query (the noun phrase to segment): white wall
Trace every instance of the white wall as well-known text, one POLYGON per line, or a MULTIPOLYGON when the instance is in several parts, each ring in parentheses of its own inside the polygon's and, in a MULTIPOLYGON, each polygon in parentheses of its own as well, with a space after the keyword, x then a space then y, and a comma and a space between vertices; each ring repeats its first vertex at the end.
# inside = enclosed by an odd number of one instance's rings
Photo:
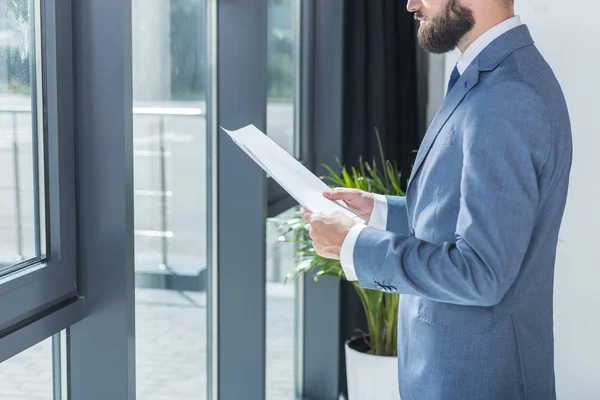
MULTIPOLYGON (((574 159, 568 203, 560 236, 555 277, 555 355, 558 398, 566 400, 577 399, 600 399, 600 123, 600 22, 596 21, 600 13, 600 2, 593 0, 575 2, 559 0, 516 0, 516 12, 529 27, 538 47, 554 70, 565 92, 571 117, 574 143, 574 159)), ((457 52, 446 56, 446 76, 448 76, 458 57, 457 52)))

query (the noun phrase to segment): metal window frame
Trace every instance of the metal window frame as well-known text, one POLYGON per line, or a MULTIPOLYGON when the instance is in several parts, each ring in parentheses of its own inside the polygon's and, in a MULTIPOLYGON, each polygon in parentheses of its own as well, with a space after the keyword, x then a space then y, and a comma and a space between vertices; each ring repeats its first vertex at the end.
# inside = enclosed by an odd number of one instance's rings
POLYGON ((0 362, 7 359, 62 330, 81 318, 83 314, 82 302, 77 293, 76 254, 76 217, 74 211, 76 203, 74 163, 74 123, 72 93, 71 10, 69 1, 48 0, 41 2, 42 72, 43 111, 43 119, 45 132, 44 147, 46 192, 45 197, 46 219, 47 255, 41 262, 31 263, 0 278, 0 304, 7 305, 0 308, 0 362))
MULTIPOLYGON (((320 174, 325 172, 321 164, 335 165, 336 158, 341 159, 342 145, 342 134, 343 58, 343 38, 344 0, 331 0, 318 2, 304 1, 303 17, 304 21, 302 75, 302 134, 310 138, 308 143, 304 145, 312 163, 313 170, 320 174)), ((340 342, 340 283, 338 279, 326 277, 317 282, 307 276, 304 281, 303 308, 304 313, 303 342, 302 399, 323 400, 337 399, 340 391, 340 377, 344 372, 339 369, 339 360, 343 346, 340 342)))
POLYGON ((265 399, 266 337, 265 243, 267 196, 265 173, 235 145, 218 127, 234 129, 253 124, 263 131, 266 127, 267 81, 267 0, 230 0, 216 2, 217 11, 216 88, 217 119, 211 130, 216 147, 216 159, 212 160, 212 168, 217 168, 213 186, 216 197, 213 201, 213 217, 218 229, 212 233, 217 239, 211 259, 211 277, 213 334, 210 345, 217 356, 212 358, 212 386, 209 398, 222 400, 265 399))
MULTIPOLYGON (((131 0, 113 0, 89 1, 72 1, 74 86, 76 121, 75 170, 77 174, 78 266, 79 290, 85 301, 85 317, 67 330, 68 375, 68 393, 71 400, 135 399, 136 380, 135 369, 134 193, 133 176, 132 15, 131 0)), ((58 3, 70 3, 62 0, 54 0, 58 3)))
POLYGON ((206 143, 207 153, 206 167, 209 190, 207 198, 207 227, 209 231, 207 239, 207 330, 207 399, 215 400, 219 398, 219 319, 219 272, 218 268, 219 256, 218 236, 219 232, 219 199, 218 184, 219 180, 218 169, 215 165, 219 159, 218 134, 218 88, 218 0, 206 0, 207 10, 207 49, 209 66, 208 70, 207 101, 207 139, 206 143))

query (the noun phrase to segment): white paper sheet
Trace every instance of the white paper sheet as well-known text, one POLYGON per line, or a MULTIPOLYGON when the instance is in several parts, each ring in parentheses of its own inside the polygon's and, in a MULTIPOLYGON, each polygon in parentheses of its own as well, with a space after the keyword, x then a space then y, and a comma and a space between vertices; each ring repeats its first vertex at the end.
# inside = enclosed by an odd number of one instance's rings
POLYGON ((341 212, 359 222, 364 223, 363 219, 340 202, 334 202, 324 197, 322 193, 330 188, 320 179, 266 135, 253 125, 250 125, 235 131, 231 131, 221 128, 231 137, 233 141, 302 206, 311 211, 317 213, 330 214, 334 212, 341 212))

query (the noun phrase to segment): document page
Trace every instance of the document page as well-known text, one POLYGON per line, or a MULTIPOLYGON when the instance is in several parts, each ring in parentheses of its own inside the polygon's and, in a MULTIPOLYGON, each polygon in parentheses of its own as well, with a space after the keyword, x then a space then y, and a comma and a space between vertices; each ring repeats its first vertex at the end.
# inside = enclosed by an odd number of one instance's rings
POLYGON ((331 189, 324 182, 257 128, 253 124, 235 131, 229 131, 221 127, 243 151, 250 157, 303 207, 315 213, 330 214, 334 212, 341 212, 359 222, 364 223, 365 221, 342 202, 336 202, 325 198, 321 193, 331 189))

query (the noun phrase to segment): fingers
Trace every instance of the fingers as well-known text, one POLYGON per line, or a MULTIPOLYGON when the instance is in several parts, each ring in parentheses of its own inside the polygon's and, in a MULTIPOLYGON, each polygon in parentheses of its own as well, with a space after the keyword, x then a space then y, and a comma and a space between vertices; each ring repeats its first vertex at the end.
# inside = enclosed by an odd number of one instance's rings
POLYGON ((303 206, 301 209, 301 216, 304 221, 308 223, 310 223, 310 218, 311 220, 312 213, 305 208, 303 206))
POLYGON ((316 238, 315 233, 313 226, 320 227, 324 220, 325 216, 321 214, 317 214, 313 213, 302 207, 301 210, 301 216, 303 220, 309 224, 308 229, 309 237, 314 240, 316 238))
POLYGON ((314 241, 314 240, 318 239, 317 232, 318 232, 313 226, 314 222, 315 224, 314 217, 307 217, 309 218, 308 233, 309 237, 314 241))
POLYGON ((320 213, 313 213, 303 207, 301 209, 301 216, 304 221, 310 224, 323 221, 326 217, 326 216, 320 213))
MULTIPOLYGON (((313 242, 313 247, 318 254, 324 257, 334 259, 339 259, 340 244, 336 244, 344 227, 344 219, 348 219, 353 224, 355 223, 341 212, 336 212, 330 215, 326 215, 319 213, 312 213, 304 208, 301 211, 302 218, 308 223, 308 234, 313 242), (333 236, 334 242, 331 241, 333 236)), ((344 242, 342 237, 341 242, 344 242)))
POLYGON ((320 246, 316 244, 315 243, 314 248, 315 252, 319 255, 325 258, 338 260, 340 259, 339 252, 334 251, 334 247, 325 245, 326 246, 320 246))
POLYGON ((331 200, 351 200, 361 195, 362 191, 357 189, 345 188, 335 188, 330 191, 324 192, 323 195, 327 198, 331 200))

